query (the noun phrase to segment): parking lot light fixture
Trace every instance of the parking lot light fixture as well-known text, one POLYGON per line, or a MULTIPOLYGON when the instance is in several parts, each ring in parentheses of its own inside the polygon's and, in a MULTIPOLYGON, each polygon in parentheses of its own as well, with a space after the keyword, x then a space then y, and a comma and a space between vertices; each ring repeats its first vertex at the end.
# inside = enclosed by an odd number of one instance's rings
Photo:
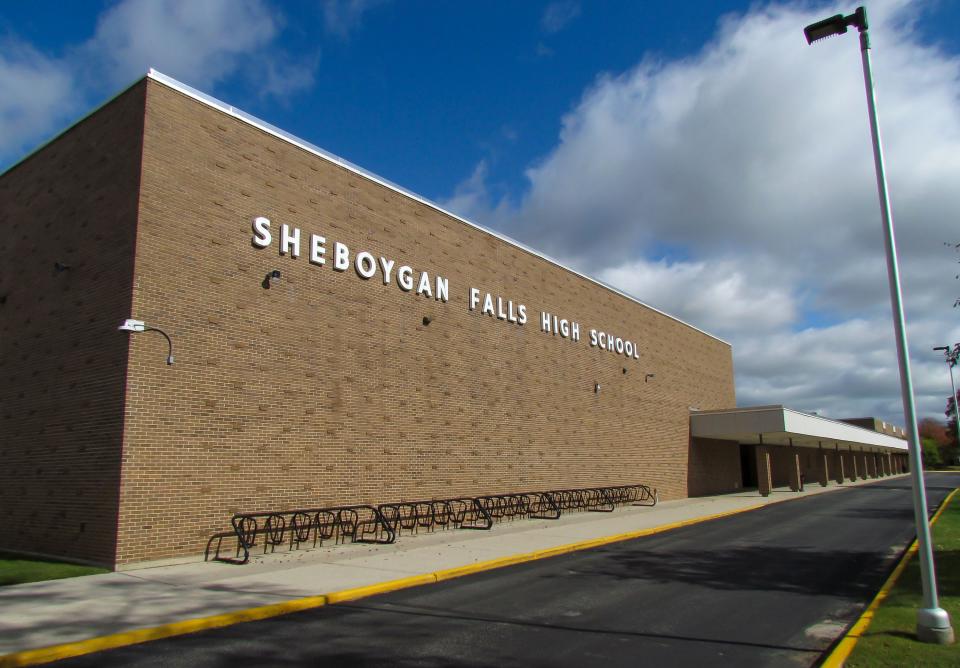
POLYGON ((896 338, 902 400, 908 437, 915 523, 916 527, 923 596, 922 606, 917 613, 917 636, 921 641, 940 644, 953 644, 954 633, 948 613, 939 606, 923 475, 923 469, 912 382, 893 222, 885 175, 883 155, 874 93, 867 17, 864 7, 860 7, 850 16, 837 15, 807 26, 804 31, 808 45, 833 35, 846 33, 848 27, 856 27, 859 32, 864 79, 884 237, 888 276, 888 284, 896 338))

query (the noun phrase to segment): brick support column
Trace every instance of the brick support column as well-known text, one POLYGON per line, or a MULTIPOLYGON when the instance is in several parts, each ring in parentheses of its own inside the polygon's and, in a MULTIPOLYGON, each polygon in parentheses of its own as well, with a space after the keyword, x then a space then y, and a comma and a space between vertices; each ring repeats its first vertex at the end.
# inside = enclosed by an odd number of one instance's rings
POLYGON ((817 454, 818 474, 819 482, 822 487, 826 487, 828 485, 829 477, 829 453, 821 450, 817 454))
POLYGON ((836 480, 838 484, 843 484, 845 477, 845 470, 843 454, 838 451, 835 452, 836 458, 836 480))
POLYGON ((798 454, 792 448, 788 460, 788 466, 789 484, 792 491, 797 492, 801 491, 800 463, 798 454))
POLYGON ((763 496, 769 496, 772 490, 771 461, 769 447, 760 445, 756 447, 756 456, 757 460, 756 464, 758 485, 758 491, 763 496))

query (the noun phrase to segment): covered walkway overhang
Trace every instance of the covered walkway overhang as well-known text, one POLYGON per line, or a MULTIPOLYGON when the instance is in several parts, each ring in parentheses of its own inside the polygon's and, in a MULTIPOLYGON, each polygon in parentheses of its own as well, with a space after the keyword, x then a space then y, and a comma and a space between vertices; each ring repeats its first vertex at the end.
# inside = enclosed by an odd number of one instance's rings
POLYGON ((744 454, 742 478, 744 487, 752 486, 754 479, 761 494, 768 494, 779 482, 799 491, 806 480, 815 480, 825 487, 831 479, 841 485, 845 479, 876 478, 906 471, 908 444, 905 439, 847 423, 797 411, 778 405, 691 412, 691 433, 694 442, 724 441, 739 443, 744 454))

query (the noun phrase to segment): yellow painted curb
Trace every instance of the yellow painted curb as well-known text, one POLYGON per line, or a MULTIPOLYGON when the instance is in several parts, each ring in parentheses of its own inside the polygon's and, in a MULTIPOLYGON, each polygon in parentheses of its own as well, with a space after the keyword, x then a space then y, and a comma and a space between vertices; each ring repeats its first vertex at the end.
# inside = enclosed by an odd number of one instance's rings
POLYGON ((386 582, 332 593, 325 595, 327 603, 331 604, 348 601, 397 590, 425 584, 431 584, 436 582, 436 577, 432 574, 425 574, 397 579, 386 582))
MULTIPOLYGON (((916 538, 904 553, 899 562, 870 604, 821 665, 821 668, 841 668, 852 653, 859 639, 864 635, 881 603, 885 600, 918 549, 918 544, 916 538)), ((944 500, 930 521, 931 526, 935 523, 960 489, 959 488, 952 491, 944 500)))
POLYGON ((766 507, 773 504, 764 503, 702 517, 689 519, 646 529, 578 542, 538 551, 490 560, 469 565, 316 596, 308 597, 201 618, 176 622, 155 627, 118 633, 86 640, 19 652, 0 656, 0 668, 10 668, 35 665, 180 635, 252 621, 260 620, 411 587, 439 582, 463 576, 651 535, 682 527, 709 521, 766 507))
POLYGON ((171 623, 155 627, 130 631, 69 643, 31 650, 0 656, 0 668, 27 666, 40 664, 165 638, 187 634, 209 629, 224 627, 244 622, 260 620, 294 612, 323 606, 327 603, 326 596, 314 596, 207 617, 171 623))

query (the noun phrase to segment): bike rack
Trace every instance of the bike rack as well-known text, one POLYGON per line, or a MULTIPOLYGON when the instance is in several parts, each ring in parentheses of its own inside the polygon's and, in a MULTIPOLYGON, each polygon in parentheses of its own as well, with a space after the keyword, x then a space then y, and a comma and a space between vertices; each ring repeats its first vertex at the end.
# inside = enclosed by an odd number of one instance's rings
POLYGON ((658 491, 642 484, 509 493, 479 496, 386 503, 378 505, 358 505, 289 510, 276 512, 238 513, 231 518, 232 532, 215 533, 208 541, 204 558, 210 559, 211 548, 216 544, 213 560, 244 564, 248 562, 253 548, 262 543, 264 554, 275 552, 277 547, 286 544, 290 551, 312 541, 312 547, 322 546, 324 541, 363 543, 392 544, 405 530, 412 535, 422 530, 429 532, 439 529, 491 530, 495 522, 520 519, 558 520, 563 513, 572 511, 611 512, 622 505, 653 506, 658 502, 658 491), (221 557, 219 553, 223 537, 236 536, 237 544, 234 558, 221 557))

